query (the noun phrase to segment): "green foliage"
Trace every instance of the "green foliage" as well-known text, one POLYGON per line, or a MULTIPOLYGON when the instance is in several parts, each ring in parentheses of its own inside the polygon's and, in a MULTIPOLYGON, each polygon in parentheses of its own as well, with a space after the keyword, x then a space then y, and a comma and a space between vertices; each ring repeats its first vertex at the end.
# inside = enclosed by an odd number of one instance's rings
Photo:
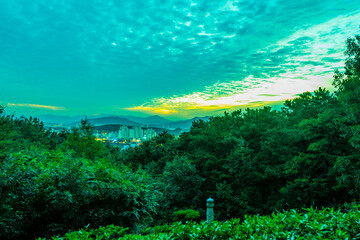
POLYGON ((166 224, 164 225, 158 226, 154 226, 153 229, 153 231, 155 235, 159 235, 161 233, 169 233, 171 230, 171 226, 170 226, 166 224))
POLYGON ((64 143, 62 147, 65 147, 65 150, 69 149, 73 150, 75 157, 82 157, 93 160, 100 158, 109 158, 110 156, 109 150, 102 142, 96 141, 93 132, 93 126, 88 119, 83 119, 78 127, 72 128, 72 133, 68 134, 64 143))
POLYGON ((193 221, 197 221, 200 217, 200 213, 198 211, 190 209, 186 209, 188 210, 180 210, 175 212, 174 215, 174 221, 179 221, 185 223, 183 222, 193 221))
POLYGON ((4 111, 4 107, 0 106, 0 161, 5 158, 8 154, 12 152, 17 151, 28 148, 32 146, 48 149, 55 149, 57 145, 63 142, 65 137, 63 133, 58 134, 44 128, 44 124, 37 119, 32 117, 26 118, 23 117, 19 118, 15 118, 14 116, 6 115, 4 111))
MULTIPOLYGON (((86 229, 82 229, 70 233, 66 233, 64 237, 63 238, 57 237, 53 237, 50 239, 60 239, 75 240, 84 239, 92 240, 90 239, 100 240, 104 240, 119 239, 119 238, 124 236, 128 229, 129 228, 124 228, 117 226, 111 225, 106 226, 104 227, 100 227, 97 229, 91 229, 89 230, 85 228, 86 229)), ((36 240, 46 240, 46 238, 39 238, 36 240)))
POLYGON ((167 163, 162 176, 157 179, 160 181, 159 186, 163 194, 163 198, 160 205, 161 214, 158 218, 162 219, 166 219, 167 221, 171 221, 172 215, 174 209, 189 208, 199 208, 200 207, 202 193, 200 187, 204 180, 200 176, 197 170, 193 164, 185 157, 177 157, 172 161, 167 163))
POLYGON ((174 136, 167 132, 163 132, 154 138, 148 141, 146 141, 140 146, 134 148, 130 148, 122 152, 121 162, 127 164, 130 162, 134 170, 135 169, 140 168, 144 168, 150 173, 154 175, 161 175, 165 166, 167 162, 171 161, 176 155, 173 149, 176 148, 172 145, 174 142, 174 136))
POLYGON ((153 187, 153 182, 144 172, 133 172, 127 167, 116 167, 105 161, 93 162, 87 159, 73 158, 71 154, 60 151, 51 151, 33 149, 14 153, 4 161, 0 168, 0 190, 1 196, 0 203, 2 207, 0 211, 0 238, 4 239, 21 238, 33 238, 37 236, 49 236, 55 234, 62 234, 69 230, 73 230, 89 225, 96 228, 102 225, 114 224, 135 229, 137 224, 143 224, 151 220, 151 215, 155 212, 157 205, 157 194, 153 187))
POLYGON ((285 118, 287 118, 290 124, 299 124, 302 120, 315 118, 321 113, 330 108, 334 108, 338 104, 336 96, 325 89, 320 87, 319 89, 314 91, 314 93, 307 92, 303 93, 297 98, 290 100, 286 100, 282 109, 282 111, 284 114, 285 118))
MULTIPOLYGON (((204 222, 198 224, 191 222, 184 224, 178 222, 168 226, 158 228, 152 234, 146 235, 126 235, 118 239, 171 239, 175 240, 200 239, 281 239, 358 239, 360 236, 360 226, 359 222, 360 214, 356 206, 355 209, 351 209, 347 211, 336 210, 332 208, 327 208, 322 210, 318 210, 311 208, 304 209, 300 211, 295 210, 273 213, 267 216, 245 216, 243 220, 238 219, 234 219, 223 222, 219 222, 215 221, 211 224, 204 222)), ((56 239, 64 239, 62 238, 53 238, 56 239)))
POLYGON ((335 71, 334 80, 333 84, 337 89, 337 95, 344 112, 346 113, 345 117, 342 120, 343 123, 342 132, 349 140, 350 144, 357 149, 360 149, 360 35, 357 35, 353 38, 348 38, 346 42, 347 48, 345 52, 346 57, 345 66, 345 73, 343 74, 338 71, 339 70, 335 71))
POLYGON ((358 77, 360 76, 360 35, 355 35, 355 37, 353 38, 348 38, 346 42, 347 50, 346 48, 345 54, 347 58, 346 57, 345 64, 345 75, 350 76, 354 76, 354 75, 358 77))

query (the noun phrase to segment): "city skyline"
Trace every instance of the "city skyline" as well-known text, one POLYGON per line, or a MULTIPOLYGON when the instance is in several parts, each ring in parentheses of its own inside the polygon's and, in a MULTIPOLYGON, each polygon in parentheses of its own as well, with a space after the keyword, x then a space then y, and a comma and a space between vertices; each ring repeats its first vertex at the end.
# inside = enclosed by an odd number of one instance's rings
POLYGON ((32 1, 10 0, 0 3, 0 61, 0 103, 6 107, 6 111, 18 114, 33 115, 50 114, 68 116, 105 114, 145 116, 159 115, 168 119, 177 120, 220 114, 245 107, 280 106, 284 100, 293 98, 306 91, 312 92, 321 86, 332 90, 332 75, 336 68, 342 69, 346 39, 360 33, 360 2, 344 0, 302 1, 242 1, 238 0, 224 1, 188 0, 158 1, 130 0, 118 1, 82 0, 76 1, 36 0, 32 1))

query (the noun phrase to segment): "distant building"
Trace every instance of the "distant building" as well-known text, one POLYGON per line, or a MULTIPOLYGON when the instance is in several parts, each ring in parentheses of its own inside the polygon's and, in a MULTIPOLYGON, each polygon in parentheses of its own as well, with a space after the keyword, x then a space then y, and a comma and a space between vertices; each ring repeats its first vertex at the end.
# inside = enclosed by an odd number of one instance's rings
POLYGON ((111 140, 115 139, 117 137, 116 134, 117 136, 116 132, 110 132, 108 135, 108 139, 111 140))
POLYGON ((148 140, 153 138, 158 135, 157 134, 154 130, 154 129, 147 128, 149 129, 142 129, 142 127, 140 126, 129 127, 125 126, 121 126, 118 132, 118 138, 121 139, 136 139, 137 141, 141 141, 145 139, 149 139, 148 140))
POLYGON ((129 128, 129 133, 128 138, 132 139, 135 138, 135 131, 132 127, 130 130, 129 128))
POLYGON ((139 139, 143 139, 143 131, 141 127, 140 126, 136 126, 132 129, 134 129, 134 138, 139 139))
POLYGON ((129 137, 129 128, 125 126, 121 126, 119 130, 118 136, 119 138, 128 139, 129 137))
POLYGON ((157 133, 153 130, 155 129, 150 129, 150 128, 145 131, 145 136, 147 140, 149 140, 155 137, 156 135, 157 137, 157 133))

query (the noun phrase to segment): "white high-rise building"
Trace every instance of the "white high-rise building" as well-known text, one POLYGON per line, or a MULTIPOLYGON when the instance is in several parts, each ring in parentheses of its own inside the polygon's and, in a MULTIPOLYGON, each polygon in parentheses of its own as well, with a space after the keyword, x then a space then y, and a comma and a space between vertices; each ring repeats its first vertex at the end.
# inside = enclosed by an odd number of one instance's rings
POLYGON ((125 139, 129 138, 129 128, 125 126, 121 126, 119 130, 119 132, 118 137, 121 138, 125 139))
POLYGON ((156 135, 157 137, 157 133, 152 129, 150 128, 145 131, 146 139, 149 140, 155 137, 156 135))
POLYGON ((132 129, 134 129, 134 137, 137 139, 142 139, 143 137, 143 131, 141 127, 140 126, 136 126, 132 129))
POLYGON ((132 139, 135 138, 135 132, 133 128, 131 128, 130 130, 129 128, 129 133, 128 138, 132 139))

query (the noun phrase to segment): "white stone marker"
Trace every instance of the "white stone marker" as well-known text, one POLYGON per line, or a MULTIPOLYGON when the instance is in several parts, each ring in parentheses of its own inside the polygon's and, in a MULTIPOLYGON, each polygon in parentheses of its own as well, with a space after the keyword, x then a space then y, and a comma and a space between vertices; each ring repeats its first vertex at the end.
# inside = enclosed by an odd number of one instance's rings
POLYGON ((206 215, 207 217, 207 223, 211 223, 214 219, 214 209, 213 211, 214 205, 214 199, 210 198, 207 199, 207 205, 206 203, 207 209, 206 215))

